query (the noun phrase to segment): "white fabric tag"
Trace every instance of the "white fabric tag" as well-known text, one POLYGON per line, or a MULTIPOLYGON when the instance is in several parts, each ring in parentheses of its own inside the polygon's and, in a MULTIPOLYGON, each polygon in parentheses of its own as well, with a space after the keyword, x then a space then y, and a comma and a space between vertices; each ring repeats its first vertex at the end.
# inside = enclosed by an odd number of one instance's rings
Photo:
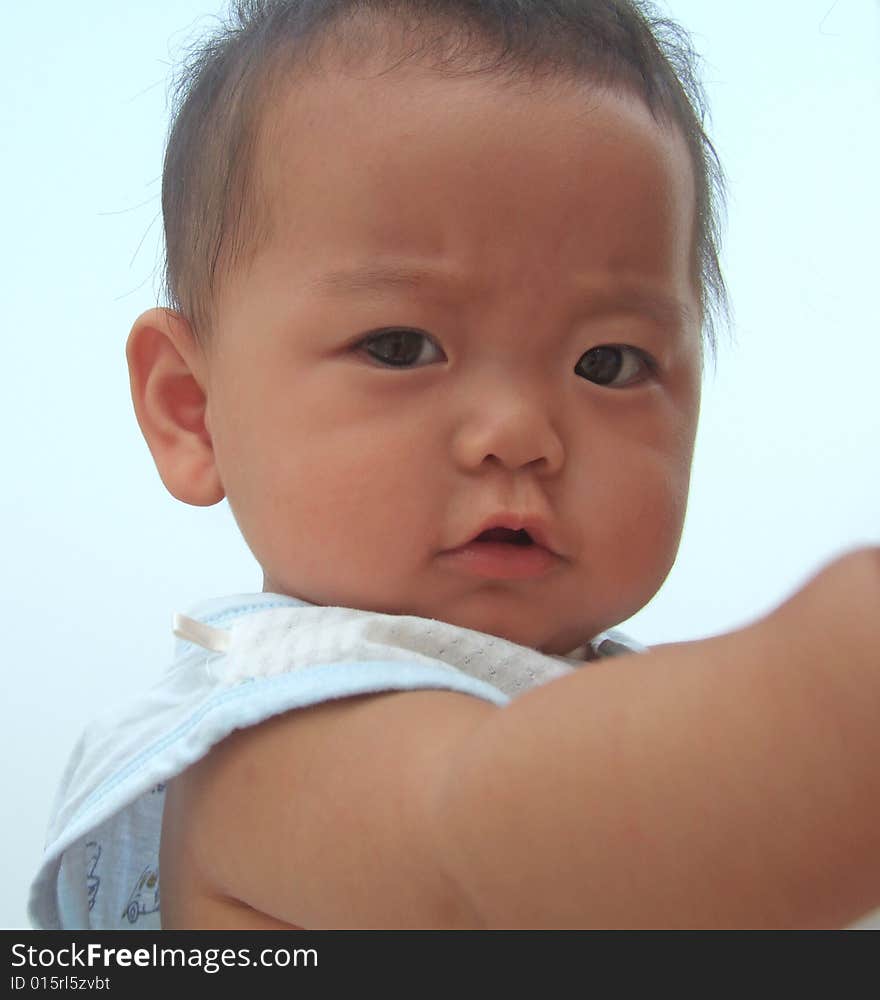
POLYGON ((175 612, 173 620, 173 633, 177 637, 195 644, 211 652, 224 653, 229 649, 231 642, 231 633, 226 630, 217 629, 175 612))

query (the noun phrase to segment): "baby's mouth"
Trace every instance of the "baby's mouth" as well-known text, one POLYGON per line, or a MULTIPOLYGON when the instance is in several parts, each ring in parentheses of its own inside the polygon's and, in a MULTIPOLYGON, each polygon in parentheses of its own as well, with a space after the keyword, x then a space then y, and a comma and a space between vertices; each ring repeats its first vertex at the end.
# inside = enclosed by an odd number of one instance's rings
POLYGON ((442 557, 449 566, 458 572, 486 580, 509 581, 540 579, 560 565, 562 559, 524 528, 516 529, 500 526, 493 526, 483 531, 457 548, 443 553, 442 557))
POLYGON ((511 544, 515 546, 522 547, 533 545, 534 543, 528 532, 524 529, 516 530, 501 527, 497 528, 493 528, 483 532, 473 540, 472 544, 488 542, 511 544))

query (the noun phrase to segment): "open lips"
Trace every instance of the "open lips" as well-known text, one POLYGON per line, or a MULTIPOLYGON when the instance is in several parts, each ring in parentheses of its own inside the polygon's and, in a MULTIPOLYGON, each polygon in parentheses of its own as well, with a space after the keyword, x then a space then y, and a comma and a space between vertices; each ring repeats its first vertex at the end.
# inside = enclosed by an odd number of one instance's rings
POLYGON ((533 540, 526 529, 521 529, 517 531, 511 529, 499 527, 500 528, 493 528, 483 532, 473 540, 476 543, 489 542, 497 542, 515 545, 516 546, 528 546, 534 544, 533 540))
MULTIPOLYGON (((565 562, 549 545, 543 528, 537 520, 527 528, 516 528, 495 524, 485 529, 463 545, 444 554, 448 565, 469 575, 491 580, 525 580, 542 578, 565 562)), ((515 518, 514 523, 523 524, 522 520, 515 518)))

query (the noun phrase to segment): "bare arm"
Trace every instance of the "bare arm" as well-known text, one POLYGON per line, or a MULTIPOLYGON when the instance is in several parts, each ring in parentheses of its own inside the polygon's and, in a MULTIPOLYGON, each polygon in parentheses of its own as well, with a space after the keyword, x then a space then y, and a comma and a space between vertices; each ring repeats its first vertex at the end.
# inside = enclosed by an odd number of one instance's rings
POLYGON ((596 664, 529 693, 501 709, 465 696, 441 692, 400 693, 343 701, 280 717, 231 738, 172 785, 163 835, 163 925, 198 926, 198 898, 242 903, 269 918, 308 927, 558 927, 843 926, 880 903, 880 551, 867 549, 836 562, 773 614, 745 629, 713 639, 661 647, 648 654, 596 664))

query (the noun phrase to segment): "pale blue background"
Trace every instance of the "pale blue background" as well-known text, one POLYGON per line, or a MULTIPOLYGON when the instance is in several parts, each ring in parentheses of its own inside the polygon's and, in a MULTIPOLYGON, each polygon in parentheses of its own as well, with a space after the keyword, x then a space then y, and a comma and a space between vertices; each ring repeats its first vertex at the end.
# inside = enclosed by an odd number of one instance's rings
MULTIPOLYGON (((25 927, 25 890, 40 853, 51 797, 76 735, 95 712, 152 682, 170 653, 170 613, 208 596, 261 588, 261 579, 225 505, 209 510, 187 508, 164 492, 131 412, 123 345, 134 316, 156 302, 161 161, 170 63, 212 6, 209 0, 95 0, 14 4, 3 1, 0 179, 3 191, 2 292, 3 559, 0 563, 1 618, 7 692, 2 702, 5 822, 0 927, 25 927)), ((880 11, 877 0, 749 0, 738 4, 701 0, 672 0, 667 7, 691 29, 704 56, 714 124, 710 130, 730 176, 730 207, 726 267, 735 309, 736 347, 721 347, 717 376, 707 379, 688 520, 680 560, 662 593, 628 627, 647 643, 704 636, 742 624, 782 600, 831 556, 862 543, 880 543, 880 465, 877 461, 880 328, 876 301, 880 220, 877 195, 880 11)))

